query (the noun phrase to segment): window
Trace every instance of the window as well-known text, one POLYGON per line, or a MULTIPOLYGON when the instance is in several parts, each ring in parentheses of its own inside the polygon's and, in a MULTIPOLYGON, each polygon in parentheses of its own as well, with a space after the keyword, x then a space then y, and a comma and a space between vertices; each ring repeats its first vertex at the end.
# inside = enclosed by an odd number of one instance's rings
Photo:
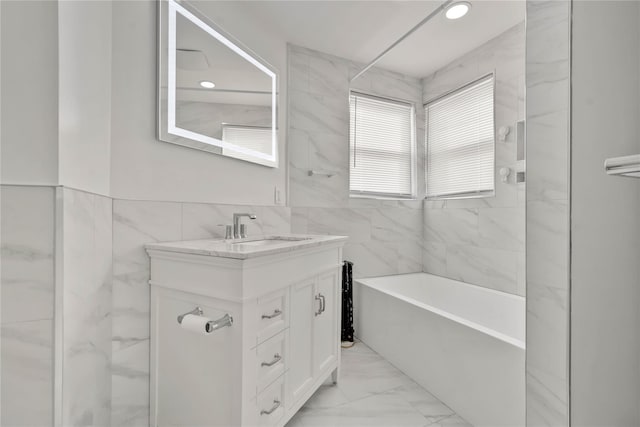
POLYGON ((448 198, 490 196, 494 194, 495 145, 494 132, 494 75, 489 75, 425 105, 426 127, 426 198, 448 198))
POLYGON ((350 96, 350 193, 354 195, 393 197, 413 197, 414 165, 415 150, 414 137, 415 119, 414 108, 412 104, 352 92, 350 96))

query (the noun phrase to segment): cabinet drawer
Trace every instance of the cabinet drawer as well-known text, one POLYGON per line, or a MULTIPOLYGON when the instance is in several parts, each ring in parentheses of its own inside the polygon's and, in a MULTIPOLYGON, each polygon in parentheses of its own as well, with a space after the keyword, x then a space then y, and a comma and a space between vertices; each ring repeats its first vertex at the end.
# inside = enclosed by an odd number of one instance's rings
POLYGON ((288 320, 288 292, 282 290, 265 296, 258 299, 257 304, 257 344, 259 344, 275 335, 286 328, 288 320))
POLYGON ((256 425, 263 426, 272 426, 277 424, 281 420, 284 415, 284 375, 277 380, 258 395, 256 403, 257 403, 257 420, 256 425))
POLYGON ((259 345, 256 349, 256 366, 257 392, 260 393, 261 391, 284 373, 286 368, 286 348, 285 344, 286 334, 285 330, 275 336, 259 345))

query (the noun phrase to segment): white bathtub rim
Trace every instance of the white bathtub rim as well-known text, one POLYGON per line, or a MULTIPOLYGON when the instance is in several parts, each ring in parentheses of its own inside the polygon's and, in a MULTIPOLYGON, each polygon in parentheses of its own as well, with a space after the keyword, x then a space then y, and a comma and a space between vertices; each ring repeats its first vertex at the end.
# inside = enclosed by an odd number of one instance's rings
MULTIPOLYGON (((526 342, 508 335, 482 325, 446 311, 435 307, 415 299, 387 289, 380 289, 376 284, 363 283, 368 279, 374 279, 378 277, 366 278, 353 279, 357 282, 374 290, 394 297, 398 299, 432 312, 455 322, 476 330, 524 350, 526 349, 526 342)), ((507 295, 510 297, 524 298, 523 297, 487 288, 485 288, 487 291, 496 292, 507 295)), ((411 274, 431 274, 429 273, 408 273, 411 274)), ((467 283, 461 282, 467 285, 474 286, 467 283)))

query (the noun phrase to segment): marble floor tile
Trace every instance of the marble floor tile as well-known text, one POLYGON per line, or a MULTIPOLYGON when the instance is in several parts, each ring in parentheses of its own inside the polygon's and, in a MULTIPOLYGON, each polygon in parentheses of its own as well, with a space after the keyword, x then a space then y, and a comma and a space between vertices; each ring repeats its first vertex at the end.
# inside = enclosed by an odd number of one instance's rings
POLYGON ((468 423, 435 397, 397 369, 383 358, 361 342, 357 342, 354 347, 342 350, 342 366, 340 378, 336 386, 328 382, 319 389, 289 422, 285 427, 298 427, 329 426, 333 427, 352 426, 364 427, 375 426, 391 427, 408 426, 424 427, 433 426, 472 427, 468 423))

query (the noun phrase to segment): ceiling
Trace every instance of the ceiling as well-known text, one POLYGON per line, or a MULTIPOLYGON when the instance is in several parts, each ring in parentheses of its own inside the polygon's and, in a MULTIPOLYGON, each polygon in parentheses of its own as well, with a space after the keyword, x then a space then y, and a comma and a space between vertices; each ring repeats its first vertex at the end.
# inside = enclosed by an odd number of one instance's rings
MULTIPOLYGON (((327 1, 311 0, 283 1, 264 0, 236 2, 250 18, 260 21, 262 28, 270 28, 281 37, 290 43, 364 63, 369 62, 440 5, 441 1, 422 0, 408 1, 327 1)), ((466 16, 458 20, 452 21, 439 14, 395 48, 378 63, 379 67, 420 78, 430 74, 524 20, 525 16, 525 0, 472 0, 472 8, 466 16)))

